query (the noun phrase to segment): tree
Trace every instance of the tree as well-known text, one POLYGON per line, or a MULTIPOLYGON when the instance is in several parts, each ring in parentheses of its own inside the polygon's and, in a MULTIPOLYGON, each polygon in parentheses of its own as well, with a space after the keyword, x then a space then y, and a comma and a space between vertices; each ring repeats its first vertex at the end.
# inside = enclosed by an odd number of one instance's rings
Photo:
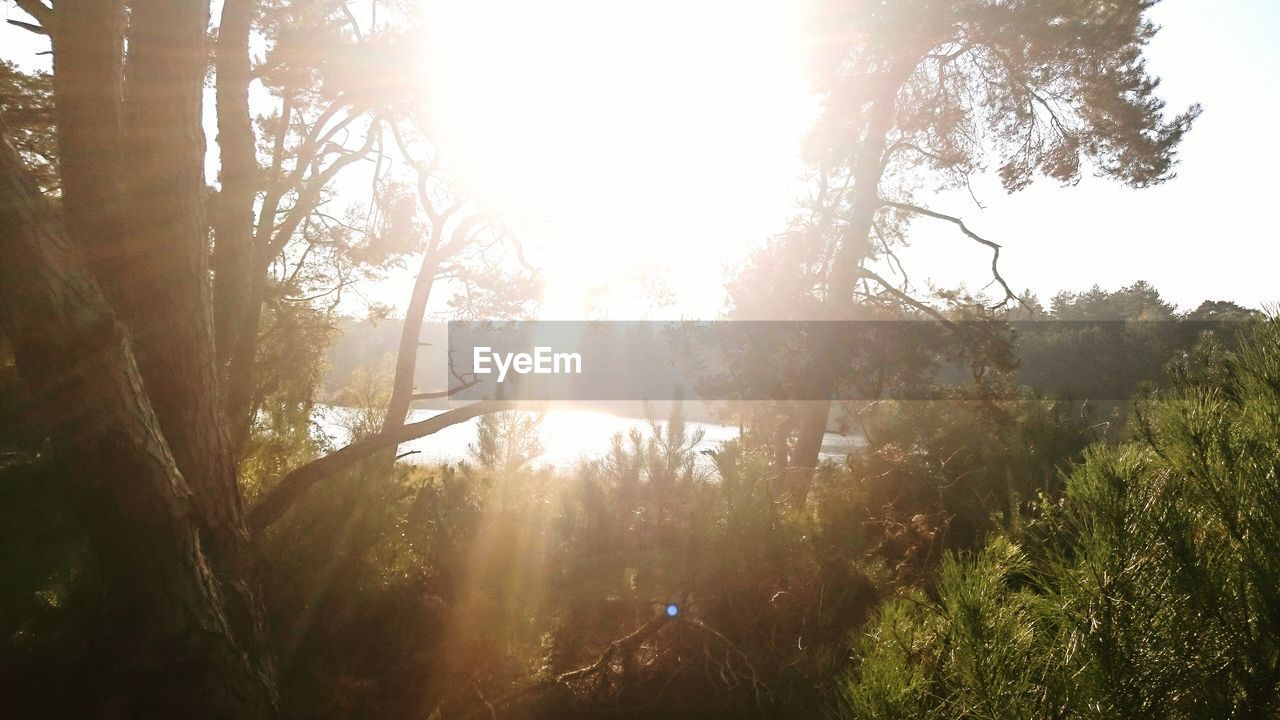
MULTIPOLYGON (((212 376, 212 337, 197 311, 164 360, 154 352, 159 321, 154 311, 123 300, 144 288, 169 294, 169 300, 198 303, 200 290, 199 265, 174 267, 183 256, 201 258, 204 232, 196 225, 180 227, 184 204, 204 195, 199 173, 177 173, 163 161, 139 163, 137 181, 158 191, 157 206, 137 218, 139 230, 129 229, 130 250, 143 254, 154 232, 171 241, 164 273, 144 279, 157 257, 140 257, 131 282, 119 274, 103 273, 104 281, 96 280, 82 257, 105 258, 91 243, 103 240, 97 232, 77 243, 62 233, 8 141, 0 147, 0 251, 5 259, 0 280, 4 325, 22 377, 40 403, 31 410, 68 458, 85 473, 82 500, 94 507, 92 531, 100 560, 117 591, 107 602, 118 631, 109 635, 116 664, 104 664, 100 693, 120 696, 133 713, 177 712, 194 716, 263 716, 275 704, 270 661, 257 650, 261 613, 246 557, 248 534, 219 414, 209 412, 213 397, 198 391, 212 376), (119 311, 106 301, 109 294, 121 299, 119 311)), ((194 153, 197 171, 202 164, 198 112, 202 59, 203 15, 173 7, 161 9, 139 2, 134 9, 142 30, 131 45, 139 63, 171 92, 171 128, 191 130, 184 116, 198 129, 166 148, 166 159, 194 153), (196 49, 175 52, 164 44, 187 41, 196 49), (152 53, 171 56, 156 69, 152 53), (167 25, 167 42, 156 28, 167 25)), ((59 124, 66 213, 70 229, 79 191, 70 171, 81 158, 59 124)), ((135 89, 126 102, 149 107, 146 93, 135 89)))
MULTIPOLYGON (((329 282, 337 291, 350 282, 355 264, 373 266, 415 251, 414 207, 405 214, 398 182, 384 171, 383 137, 413 125, 411 73, 398 73, 407 45, 393 36, 369 36, 344 4, 338 14, 331 3, 230 0, 224 2, 214 61, 221 185, 212 195, 206 185, 202 110, 209 14, 208 0, 108 0, 88 4, 16 0, 32 20, 15 22, 52 40, 53 134, 39 114, 15 112, 7 92, 0 118, 0 149, 0 322, 31 402, 21 411, 53 444, 60 461, 84 480, 75 484, 111 594, 103 610, 107 625, 88 710, 129 716, 268 717, 276 712, 276 688, 272 652, 265 639, 254 538, 315 483, 397 444, 503 407, 502 403, 478 403, 407 425, 402 414, 382 431, 289 471, 248 509, 240 481, 242 451, 261 404, 263 355, 278 346, 262 318, 288 315, 294 289, 329 282), (372 199, 358 226, 333 217, 331 184, 338 173, 367 157, 376 157, 372 199), (247 97, 257 82, 282 98, 278 116, 255 119, 247 97), (256 67, 249 50, 255 28, 271 50, 256 67), (258 148, 269 148, 265 169, 258 148)), ((506 236, 447 230, 438 222, 430 236, 452 252, 431 256, 443 271, 461 274, 467 248, 511 242, 506 236)), ((0 87, 17 89, 19 110, 47 107, 48 79, 15 75, 6 68, 0 87)), ((437 182, 418 166, 420 187, 437 182)))
POLYGON ((1055 320, 1112 321, 1132 320, 1151 321, 1168 321, 1174 319, 1175 311, 1174 306, 1162 298, 1156 288, 1143 280, 1110 293, 1095 285, 1087 291, 1077 293, 1062 291, 1051 299, 1049 312, 1055 320))
MULTIPOLYGON (((968 239, 991 250, 993 282, 1003 290, 1005 302, 1016 298, 998 271, 999 245, 974 232, 961 219, 920 206, 912 194, 923 182, 966 189, 972 176, 994 166, 1007 192, 1024 188, 1039 174, 1073 185, 1088 165, 1095 174, 1141 188, 1172 178, 1176 148, 1200 110, 1197 105, 1169 118, 1156 92, 1159 82, 1147 73, 1142 52, 1157 30, 1144 16, 1157 0, 1049 0, 1031 3, 1007 3, 982 0, 879 2, 832 0, 819 3, 815 15, 823 39, 815 53, 814 73, 826 105, 808 145, 818 183, 810 214, 793 231, 815 235, 825 269, 816 290, 823 318, 847 317, 856 298, 915 304, 915 299, 874 272, 874 262, 889 258, 911 219, 948 221, 968 239)), ((796 465, 814 466, 830 408, 817 402, 800 430, 796 465)), ((820 363, 812 372, 816 387, 832 387, 835 373, 820 363)))

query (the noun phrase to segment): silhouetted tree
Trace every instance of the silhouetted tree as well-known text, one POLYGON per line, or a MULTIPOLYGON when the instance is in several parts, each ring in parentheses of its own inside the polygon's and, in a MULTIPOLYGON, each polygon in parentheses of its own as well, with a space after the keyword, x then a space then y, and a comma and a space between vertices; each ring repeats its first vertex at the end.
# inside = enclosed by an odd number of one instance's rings
POLYGON ((60 464, 85 480, 69 486, 85 513, 104 576, 103 630, 83 711, 131 716, 266 717, 276 713, 276 683, 272 649, 266 639, 252 530, 266 528, 315 483, 375 453, 501 407, 501 403, 480 403, 422 422, 405 424, 403 412, 383 430, 294 469, 268 485, 250 514, 240 482, 244 447, 267 396, 286 385, 278 364, 322 336, 299 289, 341 290, 359 272, 426 249, 436 268, 424 278, 484 276, 470 264, 509 236, 460 230, 460 224, 483 225, 472 208, 449 202, 458 227, 434 221, 428 234, 414 219, 449 198, 437 167, 415 163, 416 198, 387 170, 388 134, 406 155, 419 123, 412 113, 420 82, 405 59, 412 46, 391 33, 368 34, 345 6, 312 1, 225 1, 213 59, 221 186, 211 195, 206 185, 203 90, 208 68, 208 0, 107 0, 90 4, 17 0, 32 20, 15 23, 51 38, 53 77, 0 72, 0 290, 0 319, 28 399, 20 415, 53 443, 60 464), (331 184, 341 171, 368 157, 375 159, 372 196, 363 217, 334 218, 331 184), (280 98, 278 115, 255 118, 248 98, 253 86, 280 98), (251 53, 255 31, 266 51, 260 60, 251 53))
MULTIPOLYGON (((923 184, 964 188, 975 174, 994 166, 1008 192, 1025 188, 1038 174, 1074 184, 1088 165, 1095 173, 1140 188, 1172 178, 1175 149, 1200 110, 1197 106, 1169 118, 1156 92, 1159 82, 1147 73, 1142 51, 1157 30, 1145 16, 1156 0, 1049 0, 1031 3, 1004 3, 981 0, 878 2, 859 0, 823 0, 814 10, 819 44, 814 69, 826 105, 809 145, 818 180, 812 213, 792 231, 814 235, 827 260, 815 291, 825 318, 847 317, 856 298, 888 296, 910 306, 916 300, 872 270, 871 261, 889 255, 912 218, 943 220, 992 253, 992 274, 1008 300, 1016 298, 998 271, 999 246, 953 217, 916 204, 912 190, 923 184)), ((800 430, 797 464, 814 466, 829 410, 817 403, 800 430)), ((833 385, 836 373, 820 364, 812 370, 816 387, 833 385)))

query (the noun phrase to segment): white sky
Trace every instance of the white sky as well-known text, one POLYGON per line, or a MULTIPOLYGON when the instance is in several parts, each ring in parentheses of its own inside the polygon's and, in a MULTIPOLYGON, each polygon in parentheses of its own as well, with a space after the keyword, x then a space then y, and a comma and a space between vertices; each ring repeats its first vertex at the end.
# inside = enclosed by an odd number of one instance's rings
MULTIPOLYGON (((798 24, 781 3, 725 0, 656 0, 643 4, 574 0, 431 0, 437 20, 423 47, 443 140, 486 206, 517 219, 529 239, 531 261, 548 272, 545 317, 577 317, 594 286, 613 286, 602 313, 618 320, 645 314, 645 301, 629 279, 637 266, 663 278, 679 299, 671 311, 689 317, 714 317, 721 307, 725 270, 762 239, 783 229, 801 189, 798 142, 814 109, 805 89, 798 24)), ((1057 290, 1120 286, 1144 278, 1184 308, 1206 298, 1235 300, 1253 306, 1280 300, 1276 279, 1280 261, 1280 231, 1272 217, 1280 147, 1274 128, 1280 113, 1280 3, 1275 0, 1165 0, 1152 15, 1164 27, 1148 51, 1171 111, 1199 101, 1206 110, 1184 144, 1178 178, 1163 186, 1139 191, 1088 178, 1072 189, 1044 181, 1009 197, 988 177, 975 183, 984 211, 962 195, 933 200, 935 208, 960 215, 978 232, 1004 245, 1002 272, 1016 289, 1030 288, 1046 299, 1057 290)), ((913 247, 902 255, 915 284, 986 284, 989 255, 944 225, 920 221, 913 227, 913 247)), ((28 64, 46 42, 7 25, 0 30, 0 56, 28 64)), ((376 294, 391 301, 405 283, 399 277, 376 294)), ((0 0, 8 17, 23 16, 0 0)))
MULTIPOLYGON (((962 214, 976 231, 1004 245, 1002 271, 1015 289, 1032 288, 1044 299, 1061 289, 1081 289, 1095 283, 1111 289, 1142 278, 1154 284, 1166 297, 1185 307, 1207 299, 1230 299, 1255 307, 1280 300, 1280 226, 1271 215, 1279 199, 1280 138, 1275 131, 1280 115, 1280 3, 1275 0, 1165 0, 1151 16, 1163 27, 1148 50, 1150 69, 1163 79, 1161 90, 1172 111, 1200 101, 1205 111, 1182 145, 1177 178, 1161 186, 1136 191, 1089 177, 1074 189, 1043 181, 1010 197, 988 178, 978 193, 987 209, 979 212, 967 197, 937 203, 941 209, 962 214)), ((914 233, 922 238, 903 260, 951 283, 969 277, 971 286, 984 284, 988 257, 943 228, 917 223, 914 233)))

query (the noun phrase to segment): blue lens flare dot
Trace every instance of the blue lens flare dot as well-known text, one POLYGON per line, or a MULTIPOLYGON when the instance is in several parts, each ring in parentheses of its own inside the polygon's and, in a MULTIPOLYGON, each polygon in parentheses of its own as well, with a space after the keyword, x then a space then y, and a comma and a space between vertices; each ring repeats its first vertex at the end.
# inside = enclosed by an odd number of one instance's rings
POLYGON ((675 618, 679 613, 679 607, 675 603, 671 603, 666 605, 665 610, 667 616, 675 618))

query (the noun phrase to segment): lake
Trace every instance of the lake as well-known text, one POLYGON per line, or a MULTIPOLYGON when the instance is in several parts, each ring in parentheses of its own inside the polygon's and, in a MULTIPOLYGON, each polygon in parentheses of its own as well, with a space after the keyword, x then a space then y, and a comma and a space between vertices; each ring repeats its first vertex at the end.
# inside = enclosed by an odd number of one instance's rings
MULTIPOLYGON (((545 452, 533 464, 561 469, 571 469, 582 459, 601 459, 609 452, 613 436, 637 428, 648 434, 648 423, 640 419, 623 417, 600 411, 577 409, 551 409, 544 413, 539 435, 545 452)), ((468 446, 476 441, 478 418, 445 429, 433 435, 402 444, 399 450, 401 454, 411 452, 403 461, 419 464, 453 463, 471 459, 468 446)), ((694 450, 718 449, 721 444, 738 436, 738 427, 706 422, 687 421, 688 433, 702 430, 703 438, 694 450)), ((343 423, 344 408, 321 406, 317 419, 327 436, 338 446, 345 445, 351 435, 343 423)), ((824 438, 821 458, 842 461, 848 453, 862 444, 861 437, 828 433, 824 438)), ((413 410, 409 422, 424 420, 439 414, 443 410, 413 410)), ((711 458, 698 452, 695 456, 700 465, 711 466, 711 458)))

